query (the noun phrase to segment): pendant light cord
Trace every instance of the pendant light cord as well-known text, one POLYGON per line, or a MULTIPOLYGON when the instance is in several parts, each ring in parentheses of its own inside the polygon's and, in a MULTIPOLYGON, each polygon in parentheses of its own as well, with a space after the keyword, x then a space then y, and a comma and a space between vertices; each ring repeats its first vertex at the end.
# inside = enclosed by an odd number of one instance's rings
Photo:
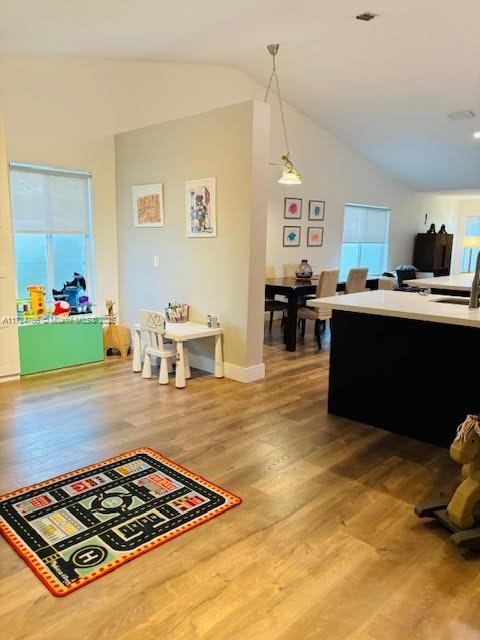
POLYGON ((290 152, 287 133, 286 124, 283 107, 278 77, 276 72, 275 57, 276 54, 272 54, 273 63, 273 67, 272 71, 267 87, 265 95, 264 102, 267 102, 268 96, 271 88, 272 80, 275 79, 275 81, 279 103, 280 112, 282 125, 287 153, 286 156, 289 161, 290 159, 290 152))

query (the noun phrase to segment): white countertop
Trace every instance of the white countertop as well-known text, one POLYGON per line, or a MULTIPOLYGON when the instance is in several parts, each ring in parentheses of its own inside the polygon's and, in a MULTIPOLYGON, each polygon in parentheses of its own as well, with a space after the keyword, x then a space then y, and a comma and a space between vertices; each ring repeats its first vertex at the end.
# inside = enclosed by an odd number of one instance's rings
POLYGON ((474 274, 472 273, 460 273, 458 274, 453 274, 446 276, 431 278, 422 278, 404 281, 407 285, 428 288, 435 288, 448 290, 471 291, 474 274))
POLYGON ((307 300, 307 306, 328 310, 340 310, 350 312, 406 318, 424 321, 469 326, 480 329, 480 309, 469 309, 467 305, 437 303, 433 301, 449 297, 447 296, 430 295, 426 296, 415 293, 400 292, 385 290, 377 290, 366 292, 307 300))

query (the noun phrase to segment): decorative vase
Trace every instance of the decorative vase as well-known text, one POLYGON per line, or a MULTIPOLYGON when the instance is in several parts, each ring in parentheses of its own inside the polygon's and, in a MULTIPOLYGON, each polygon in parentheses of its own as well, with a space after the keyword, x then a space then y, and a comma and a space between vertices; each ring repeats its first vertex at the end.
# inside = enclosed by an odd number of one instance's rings
POLYGON ((308 263, 307 259, 302 259, 295 272, 297 279, 306 280, 310 279, 312 277, 313 271, 312 267, 308 263))

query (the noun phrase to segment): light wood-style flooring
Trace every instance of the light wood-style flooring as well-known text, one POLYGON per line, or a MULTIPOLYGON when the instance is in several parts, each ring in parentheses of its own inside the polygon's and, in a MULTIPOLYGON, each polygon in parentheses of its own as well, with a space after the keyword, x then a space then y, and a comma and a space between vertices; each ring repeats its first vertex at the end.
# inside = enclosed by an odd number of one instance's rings
POLYGON ((442 530, 415 519, 412 507, 434 491, 451 491, 459 471, 444 450, 326 414, 328 349, 319 354, 309 333, 297 353, 284 352, 277 327, 265 343, 266 380, 246 385, 196 374, 185 390, 166 388, 131 372, 130 363, 114 357, 102 364, 38 376, 0 385, 0 492, 6 492, 141 446, 148 446, 241 496, 244 504, 133 561, 63 599, 52 596, 4 540, 0 540, 0 615, 3 638, 14 640, 60 639, 65 640, 343 640, 463 640, 480 638, 480 556, 462 556, 442 530))

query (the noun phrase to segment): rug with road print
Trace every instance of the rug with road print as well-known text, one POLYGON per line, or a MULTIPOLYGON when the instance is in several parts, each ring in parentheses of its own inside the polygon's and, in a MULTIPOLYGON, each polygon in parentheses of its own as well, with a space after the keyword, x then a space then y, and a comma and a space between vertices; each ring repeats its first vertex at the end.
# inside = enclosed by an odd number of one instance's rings
POLYGON ((128 561, 209 520, 240 503, 240 498, 202 478, 148 448, 140 448, 32 486, 24 488, 0 497, 0 530, 9 542, 54 595, 63 596, 106 574, 128 561))

